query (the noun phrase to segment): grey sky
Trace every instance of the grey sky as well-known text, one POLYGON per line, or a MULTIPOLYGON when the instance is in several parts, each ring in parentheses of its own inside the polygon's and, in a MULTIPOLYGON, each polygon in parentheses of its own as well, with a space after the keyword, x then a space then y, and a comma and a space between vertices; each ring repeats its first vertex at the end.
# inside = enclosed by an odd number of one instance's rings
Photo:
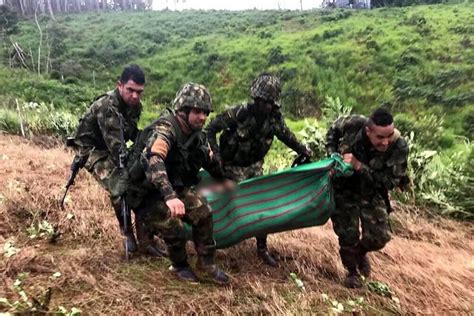
MULTIPOLYGON (((159 10, 167 7, 172 10, 195 9, 203 9, 207 10, 211 9, 224 10, 240 10, 253 9, 255 8, 263 10, 268 9, 276 9, 280 6, 281 9, 300 10, 300 0, 240 0, 179 0, 176 3, 175 0, 154 0, 153 5, 154 9, 159 10)), ((303 0, 303 9, 308 9, 320 7, 322 0, 303 0)))

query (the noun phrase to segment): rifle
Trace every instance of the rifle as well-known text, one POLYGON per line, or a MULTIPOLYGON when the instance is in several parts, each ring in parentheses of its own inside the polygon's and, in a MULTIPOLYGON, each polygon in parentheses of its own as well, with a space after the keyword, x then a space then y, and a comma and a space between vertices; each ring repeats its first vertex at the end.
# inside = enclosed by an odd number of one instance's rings
MULTIPOLYGON (((119 164, 119 170, 121 174, 126 170, 127 150, 124 138, 123 125, 122 117, 123 116, 119 115, 120 135, 120 139, 121 145, 119 151, 119 158, 118 156, 119 164)), ((126 237, 130 232, 130 228, 128 223, 131 223, 131 216, 126 199, 126 195, 124 193, 120 198, 120 202, 121 214, 123 221, 122 234, 126 237)), ((124 245, 125 247, 125 258, 127 262, 129 259, 129 255, 128 242, 125 241, 124 245)))
MULTIPOLYGON (((64 202, 69 189, 75 183, 75 179, 79 171, 85 164, 87 156, 79 154, 76 154, 73 159, 70 169, 71 173, 68 179, 67 183, 65 187, 65 191, 60 203, 61 208, 64 209, 64 202)), ((66 140, 66 146, 69 147, 73 147, 75 146, 74 139, 73 137, 68 137, 66 140)))

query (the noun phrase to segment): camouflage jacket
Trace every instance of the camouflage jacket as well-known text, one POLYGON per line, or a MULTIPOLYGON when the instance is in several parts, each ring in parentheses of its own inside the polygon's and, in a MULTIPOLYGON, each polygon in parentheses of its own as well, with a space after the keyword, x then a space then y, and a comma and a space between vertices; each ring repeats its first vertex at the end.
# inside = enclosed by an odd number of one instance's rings
POLYGON ((295 135, 288 128, 279 110, 275 110, 267 116, 258 115, 253 104, 235 106, 218 115, 211 121, 206 130, 209 138, 209 142, 213 151, 219 154, 224 164, 240 166, 248 166, 263 159, 269 150, 275 136, 286 145, 298 153, 302 153, 306 150, 304 146, 300 144, 295 135), (222 133, 219 139, 219 145, 217 142, 217 134, 222 131, 222 133))
POLYGON ((157 120, 144 130, 151 128, 151 136, 145 141, 146 145, 143 151, 141 159, 144 160, 145 170, 146 177, 153 187, 158 189, 164 200, 169 200, 178 196, 176 191, 199 183, 198 173, 202 166, 206 170, 215 178, 223 180, 224 176, 220 163, 213 155, 208 142, 206 134, 201 131, 191 132, 184 121, 179 119, 177 115, 166 115, 157 120))
POLYGON ((119 153, 121 145, 120 124, 120 116, 122 119, 124 141, 135 140, 139 131, 137 126, 142 109, 141 103, 136 107, 131 107, 124 103, 117 89, 98 97, 92 104, 80 121, 76 132, 74 141, 83 155, 88 155, 86 167, 91 167, 98 160, 104 157, 110 156, 118 167, 119 161, 119 153))
POLYGON ((335 183, 335 187, 347 189, 369 195, 386 192, 402 185, 407 181, 407 162, 409 149, 405 140, 400 136, 400 132, 396 129, 393 137, 392 144, 386 152, 380 152, 375 149, 370 142, 366 134, 365 129, 368 119, 363 116, 353 115, 338 118, 331 126, 326 136, 326 146, 329 154, 336 153, 344 154, 351 153, 362 163, 362 169, 349 178, 338 178, 335 183))

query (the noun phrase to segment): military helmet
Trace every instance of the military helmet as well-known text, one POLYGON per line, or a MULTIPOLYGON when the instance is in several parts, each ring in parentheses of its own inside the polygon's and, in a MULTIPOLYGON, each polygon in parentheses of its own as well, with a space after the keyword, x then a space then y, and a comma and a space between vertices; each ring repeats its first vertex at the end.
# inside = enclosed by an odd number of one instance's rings
POLYGON ((212 101, 211 96, 208 90, 205 86, 198 84, 190 82, 184 84, 181 89, 177 92, 176 97, 173 102, 173 106, 175 110, 181 110, 187 108, 193 108, 200 109, 204 111, 212 112, 212 101))
POLYGON ((264 100, 271 101, 276 101, 280 98, 281 89, 280 80, 275 76, 271 74, 262 74, 254 80, 250 89, 250 94, 253 99, 260 98, 264 100))

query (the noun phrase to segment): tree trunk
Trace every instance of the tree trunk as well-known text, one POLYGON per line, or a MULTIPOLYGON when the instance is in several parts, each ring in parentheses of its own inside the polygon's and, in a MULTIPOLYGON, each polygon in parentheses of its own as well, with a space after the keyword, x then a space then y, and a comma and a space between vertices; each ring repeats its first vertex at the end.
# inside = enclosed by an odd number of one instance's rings
POLYGON ((60 0, 55 0, 55 12, 60 12, 62 11, 60 3, 60 0))
POLYGON ((25 16, 25 10, 23 5, 22 0, 17 1, 19 2, 19 4, 20 10, 22 15, 25 16))
MULTIPOLYGON (((41 48, 43 36, 43 34, 37 18, 37 10, 35 10, 34 16, 36 24, 38 28, 40 37, 39 39, 38 52, 38 58, 37 67, 38 75, 42 74, 41 73, 41 62, 40 64, 41 58, 41 48)), ((38 2, 36 9, 38 9, 39 5, 39 3, 38 2)))
POLYGON ((51 4, 51 0, 46 0, 47 4, 47 7, 50 15, 53 21, 54 20, 55 22, 55 19, 52 8, 51 4))

